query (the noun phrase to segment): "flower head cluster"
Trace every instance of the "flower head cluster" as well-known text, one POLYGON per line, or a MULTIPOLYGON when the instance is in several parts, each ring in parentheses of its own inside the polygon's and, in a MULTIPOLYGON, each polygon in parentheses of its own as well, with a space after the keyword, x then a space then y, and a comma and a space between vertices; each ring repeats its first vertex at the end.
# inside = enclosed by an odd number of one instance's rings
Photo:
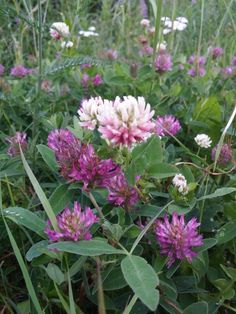
POLYGON ((103 84, 103 80, 100 74, 97 74, 92 77, 90 77, 88 73, 83 73, 82 76, 81 83, 84 88, 89 88, 87 87, 91 84, 95 87, 100 85, 103 84))
POLYGON ((130 147, 135 143, 141 142, 147 139, 151 135, 154 130, 155 124, 152 120, 154 113, 151 109, 150 104, 146 104, 144 97, 138 97, 137 99, 132 96, 124 96, 123 99, 116 97, 115 101, 112 103, 108 101, 103 104, 100 109, 97 117, 100 125, 98 129, 104 139, 108 140, 112 145, 116 146, 121 145, 125 146, 130 147))
POLYGON ((64 49, 65 48, 72 48, 74 44, 73 43, 72 41, 64 41, 61 43, 61 47, 64 49))
POLYGON ((227 77, 232 75, 234 72, 234 68, 230 66, 223 68, 222 71, 223 76, 227 77))
POLYGON ((181 128, 181 126, 178 119, 175 117, 171 115, 166 115, 162 117, 161 116, 157 117, 156 124, 156 132, 159 136, 163 136, 176 135, 179 131, 181 128))
POLYGON ((5 68, 1 63, 0 65, 0 76, 2 76, 4 74, 5 68))
POLYGON ((204 134, 198 134, 194 139, 198 146, 200 146, 202 148, 209 148, 211 145, 212 141, 208 135, 204 134))
POLYGON ((143 19, 140 21, 140 25, 146 28, 148 28, 150 25, 150 20, 148 19, 143 19))
POLYGON ((162 50, 160 50, 157 56, 155 61, 155 65, 156 71, 162 74, 166 72, 171 70, 172 68, 172 60, 171 55, 162 50))
POLYGON ((214 47, 213 49, 212 47, 211 53, 213 58, 215 59, 220 57, 224 54, 224 50, 220 47, 214 47))
MULTIPOLYGON (((228 163, 232 160, 232 150, 230 145, 226 143, 222 145, 220 153, 218 159, 218 163, 222 165, 226 165, 228 163)), ((212 149, 211 156, 211 157, 214 162, 218 145, 217 145, 212 149)))
POLYGON ((101 97, 94 97, 96 98, 91 97, 90 99, 86 100, 86 99, 82 101, 81 106, 81 107, 78 111, 78 113, 80 121, 80 125, 85 128, 92 130, 94 130, 98 123, 97 118, 99 108, 103 103, 103 101, 101 97))
POLYGON ((175 30, 182 31, 187 27, 188 23, 188 22, 187 18, 183 17, 178 17, 173 21, 168 17, 162 17, 161 20, 163 24, 164 29, 163 30, 163 34, 165 35, 171 32, 172 30, 175 31, 175 30))
POLYGON ((20 151, 19 144, 21 147, 22 151, 26 151, 28 145, 26 137, 27 137, 26 133, 22 132, 16 132, 16 133, 13 137, 9 137, 5 139, 10 143, 8 150, 7 149, 7 154, 11 157, 16 157, 14 156, 20 155, 20 151))
POLYGON ((62 213, 57 216, 58 231, 51 228, 51 223, 49 222, 44 232, 49 236, 50 241, 54 242, 62 240, 70 240, 74 241, 83 240, 90 240, 92 236, 89 230, 93 224, 99 220, 89 207, 87 207, 82 211, 81 207, 79 203, 75 202, 72 212, 69 208, 65 208, 62 213))
POLYGON ((179 217, 177 213, 173 213, 172 220, 170 223, 166 214, 163 219, 157 219, 155 229, 156 237, 161 249, 161 254, 168 256, 168 260, 167 265, 168 269, 176 260, 182 260, 187 259, 190 264, 193 257, 198 254, 192 250, 193 247, 197 247, 203 245, 202 235, 199 235, 196 228, 200 225, 195 218, 192 218, 186 225, 184 215, 182 215, 179 217))
POLYGON ((175 186, 180 194, 184 195, 188 194, 189 190, 187 183, 187 181, 185 177, 181 174, 176 174, 173 179, 172 181, 174 186, 175 186))
POLYGON ((32 74, 32 70, 27 68, 22 65, 17 65, 15 66, 11 69, 11 70, 10 74, 15 77, 22 78, 30 74, 32 74))
POLYGON ((83 188, 86 190, 87 188, 99 186, 100 187, 106 187, 109 183, 111 178, 112 178, 120 172, 120 167, 112 161, 112 159, 101 160, 96 154, 92 145, 83 145, 78 161, 78 164, 74 163, 72 173, 71 171, 70 177, 74 180, 78 181, 82 181, 84 184, 83 188))
POLYGON ((96 37, 100 35, 96 32, 95 33, 96 29, 94 26, 92 26, 87 29, 89 30, 84 31, 86 30, 81 30, 79 31, 79 35, 85 37, 96 37))
POLYGON ((70 34, 69 27, 66 23, 62 22, 56 22, 52 24, 50 28, 50 33, 51 37, 57 40, 60 40, 61 38, 68 37, 70 34))
POLYGON ((68 130, 64 129, 56 129, 49 134, 48 139, 48 145, 55 153, 56 159, 60 168, 61 173, 64 178, 69 179, 70 179, 70 174, 72 170, 73 166, 73 165, 78 163, 78 159, 80 155, 81 149, 81 144, 79 140, 73 134, 73 133, 68 130))
POLYGON ((111 179, 107 187, 109 192, 108 199, 110 202, 116 205, 124 207, 127 209, 129 209, 137 203, 139 198, 138 193, 136 188, 129 185, 127 181, 123 172, 120 172, 119 174, 111 179))
POLYGON ((193 55, 189 57, 188 63, 193 66, 188 72, 189 75, 194 77, 198 75, 200 76, 204 76, 206 72, 204 65, 206 61, 204 56, 199 56, 193 55))

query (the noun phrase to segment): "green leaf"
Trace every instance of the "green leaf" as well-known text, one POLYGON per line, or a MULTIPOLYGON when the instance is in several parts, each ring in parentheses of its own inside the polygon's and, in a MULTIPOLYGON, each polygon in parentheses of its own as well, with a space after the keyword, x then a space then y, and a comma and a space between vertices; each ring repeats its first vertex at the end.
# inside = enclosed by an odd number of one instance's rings
POLYGON ((61 270, 60 269, 56 264, 50 263, 49 263, 46 269, 46 271, 49 277, 55 282, 59 285, 65 281, 65 277, 61 270))
POLYGON ((233 285, 230 281, 223 278, 221 278, 212 282, 217 288, 220 292, 221 296, 225 299, 231 300, 234 296, 235 294, 235 290, 233 289, 233 285))
POLYGON ((27 251, 26 256, 27 261, 31 262, 33 259, 38 257, 42 255, 45 249, 47 250, 48 242, 47 240, 43 240, 41 241, 36 243, 27 251))
POLYGON ((125 253, 121 250, 116 249, 104 241, 98 240, 87 240, 89 241, 81 240, 83 241, 76 242, 72 242, 68 241, 55 243, 48 246, 49 249, 56 249, 60 251, 67 252, 80 255, 87 256, 97 256, 105 254, 123 254, 125 253))
POLYGON ((236 192, 236 188, 232 187, 224 187, 226 188, 221 188, 217 189, 214 193, 207 195, 204 196, 199 198, 198 201, 206 199, 210 199, 223 196, 231 193, 236 192))
POLYGON ((227 223, 219 229, 216 235, 216 237, 218 245, 223 244, 231 240, 236 237, 236 231, 235 222, 229 222, 227 223))
POLYGON ((61 212, 61 210, 65 208, 70 202, 72 200, 75 193, 75 191, 70 189, 69 190, 70 186, 66 184, 65 184, 58 186, 54 191, 50 198, 49 197, 49 201, 52 207, 55 214, 56 215, 61 212))
POLYGON ((200 247, 198 247, 194 250, 199 253, 205 251, 209 249, 217 244, 217 240, 213 238, 207 238, 209 239, 204 239, 203 241, 203 245, 200 247))
POLYGON ((151 177, 157 179, 161 179, 173 176, 178 173, 179 173, 179 169, 177 167, 170 165, 166 163, 158 163, 151 165, 147 170, 147 174, 151 177))
POLYGON ((50 148, 45 145, 41 144, 40 144, 36 146, 43 159, 48 166, 51 170, 51 171, 56 172, 58 171, 58 164, 57 164, 54 152, 50 148))
POLYGON ((220 265, 221 267, 227 275, 228 276, 232 279, 234 280, 232 281, 236 281, 236 268, 228 267, 223 266, 225 265, 220 265))
POLYGON ((154 288, 159 284, 159 280, 157 275, 154 270, 147 262, 143 257, 129 255, 122 260, 121 264, 121 268, 125 279, 134 292, 140 299, 151 311, 155 311, 159 302, 159 291, 154 288))
POLYGON ((45 221, 40 218, 35 214, 29 210, 19 207, 10 207, 3 210, 3 215, 8 218, 15 222, 16 224, 25 226, 27 228, 35 232, 41 236, 41 237, 45 237, 45 235, 44 230, 46 225, 45 221))
POLYGON ((46 196, 37 180, 28 164, 22 151, 21 149, 21 156, 24 167, 27 174, 41 203, 43 207, 46 212, 48 217, 51 222, 54 229, 56 230, 57 228, 57 222, 56 217, 50 204, 46 196))
POLYGON ((199 313, 204 314, 208 314, 208 304, 206 302, 202 301, 200 302, 194 303, 187 307, 183 312, 183 314, 194 314, 199 313))
POLYGON ((119 268, 112 270, 109 274, 105 279, 103 283, 103 289, 109 291, 117 290, 122 288, 126 286, 127 286, 127 284, 122 273, 120 268, 119 268))

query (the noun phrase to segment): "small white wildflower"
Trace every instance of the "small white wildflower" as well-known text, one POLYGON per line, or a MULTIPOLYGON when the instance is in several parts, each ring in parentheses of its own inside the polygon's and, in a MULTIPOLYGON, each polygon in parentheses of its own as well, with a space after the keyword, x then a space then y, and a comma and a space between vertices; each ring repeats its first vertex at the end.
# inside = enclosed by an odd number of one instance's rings
POLYGON ((79 35, 80 35, 84 37, 88 37, 95 36, 95 37, 99 36, 99 34, 95 32, 91 31, 87 30, 89 31, 80 30, 82 31, 79 31, 79 35))
POLYGON ((61 22, 56 22, 52 24, 50 28, 50 34, 53 38, 58 40, 62 38, 63 37, 68 37, 70 34, 69 30, 69 26, 65 23, 61 22))
POLYGON ((61 47, 64 49, 65 48, 72 48, 73 46, 73 42, 71 41, 64 41, 61 43, 61 47))
POLYGON ((187 27, 188 23, 188 22, 187 18, 183 17, 178 17, 173 21, 171 21, 171 19, 167 17, 162 17, 161 20, 163 24, 164 28, 163 30, 163 34, 165 35, 171 32, 172 30, 175 31, 175 30, 182 31, 187 27))
POLYGON ((187 183, 187 181, 185 177, 181 174, 176 174, 172 181, 173 185, 178 189, 179 193, 182 193, 180 194, 184 195, 188 194, 189 190, 187 183))
POLYGON ((97 29, 93 26, 90 26, 88 29, 88 31, 95 32, 96 30, 97 29))
POLYGON ((165 51, 167 47, 167 45, 166 41, 162 41, 164 42, 157 43, 156 49, 157 53, 159 51, 165 51))
POLYGON ((171 28, 167 28, 169 29, 163 29, 163 35, 165 35, 171 32, 171 28))
POLYGON ((204 134, 198 134, 194 139, 197 144, 198 145, 202 148, 209 148, 211 145, 212 141, 208 135, 204 134))
POLYGON ((143 19, 140 21, 140 25, 145 27, 149 27, 150 25, 150 20, 148 19, 143 19))

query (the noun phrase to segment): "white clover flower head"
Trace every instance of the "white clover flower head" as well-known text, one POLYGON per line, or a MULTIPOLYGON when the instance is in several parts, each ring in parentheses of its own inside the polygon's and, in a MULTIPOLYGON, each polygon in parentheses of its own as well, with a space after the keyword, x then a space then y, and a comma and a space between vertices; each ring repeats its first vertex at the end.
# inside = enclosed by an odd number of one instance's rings
POLYGON ((97 121, 97 116, 99 109, 99 107, 103 105, 103 101, 101 97, 94 97, 96 98, 91 97, 90 99, 84 99, 81 104, 81 108, 78 111, 79 118, 80 122, 79 121, 80 126, 86 128, 90 130, 94 130, 96 128, 98 120, 97 121))
POLYGON ((144 27, 149 27, 150 25, 150 20, 148 19, 143 19, 140 21, 140 25, 144 27))
POLYGON ((197 144, 198 145, 202 148, 209 148, 211 145, 212 141, 208 135, 204 134, 198 134, 194 139, 197 144))
POLYGON ((166 41, 162 41, 164 42, 157 43, 156 50, 157 52, 164 51, 167 49, 167 42, 166 41))
POLYGON ((73 42, 71 41, 64 41, 61 43, 61 47, 64 49, 65 48, 72 48, 73 46, 73 42))
POLYGON ((58 40, 64 37, 68 37, 70 34, 69 27, 66 23, 62 22, 56 22, 52 24, 50 28, 50 34, 53 38, 58 40))
POLYGON ((176 174, 172 181, 173 184, 177 189, 180 194, 184 195, 188 194, 189 190, 187 183, 187 181, 185 177, 181 174, 176 174))
POLYGON ((175 30, 182 31, 187 27, 188 23, 188 22, 187 18, 183 17, 178 17, 173 21, 168 17, 162 17, 161 20, 163 24, 164 28, 163 30, 163 34, 165 35, 171 32, 172 30, 175 31, 175 30))

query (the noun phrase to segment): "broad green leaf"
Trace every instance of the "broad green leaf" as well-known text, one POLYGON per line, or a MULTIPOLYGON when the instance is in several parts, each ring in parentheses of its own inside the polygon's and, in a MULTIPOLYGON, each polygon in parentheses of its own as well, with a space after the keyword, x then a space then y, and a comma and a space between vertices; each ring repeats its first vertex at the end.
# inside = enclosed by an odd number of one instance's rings
POLYGON ((109 274, 105 279, 103 282, 103 289, 108 291, 117 290, 122 288, 126 286, 127 286, 127 284, 122 273, 120 268, 119 268, 112 270, 109 274))
POLYGON ((231 193, 236 192, 236 188, 232 187, 224 187, 226 188, 221 188, 217 189, 214 193, 207 195, 204 196, 199 198, 198 201, 206 199, 210 199, 223 196, 231 193))
POLYGON ((53 193, 49 199, 49 201, 52 207, 55 214, 56 215, 62 211, 70 202, 72 200, 75 193, 75 191, 68 188, 71 187, 67 184, 63 184, 65 185, 60 185, 55 189, 53 193))
POLYGON ((235 289, 234 291, 233 285, 230 281, 223 278, 221 278, 212 282, 217 288, 220 292, 221 296, 225 299, 227 299, 229 300, 233 298, 235 294, 235 289))
POLYGON ((195 314, 199 313, 204 314, 211 314, 209 313, 208 312, 208 304, 206 302, 202 301, 200 302, 194 303, 187 307, 183 312, 183 314, 195 314))
POLYGON ((116 249, 107 243, 103 241, 99 240, 87 240, 89 241, 81 240, 83 241, 76 242, 72 242, 68 241, 55 243, 48 246, 49 249, 56 249, 60 251, 76 254, 86 256, 97 256, 105 254, 123 254, 125 253, 121 250, 116 249))
POLYGON ((10 219, 16 223, 16 224, 25 226, 27 228, 35 232, 41 236, 41 237, 45 237, 45 235, 44 230, 46 225, 45 221, 32 212, 30 210, 19 207, 10 207, 3 210, 3 212, 4 216, 10 219))
POLYGON ((0 179, 5 179, 5 177, 11 177, 20 176, 24 176, 25 174, 23 170, 17 169, 10 169, 8 168, 2 171, 0 171, 0 179))
POLYGON ((46 249, 47 251, 48 242, 47 240, 43 240, 41 241, 36 243, 27 251, 26 256, 27 261, 31 262, 33 259, 38 257, 42 255, 44 250, 46 249))
POLYGON ((228 276, 232 279, 234 280, 232 281, 236 281, 236 268, 228 267, 223 266, 225 265, 220 265, 221 267, 228 276))
POLYGON ((178 173, 179 173, 179 169, 177 167, 170 165, 166 163, 157 163, 152 165, 147 169, 147 173, 150 177, 158 179, 161 179, 173 176, 178 173))
POLYGON ((62 272, 60 268, 55 264, 51 263, 49 263, 46 269, 45 269, 49 277, 59 285, 65 281, 65 276, 62 272))
POLYGON ((217 243, 219 245, 223 244, 231 240, 236 237, 236 231, 235 222, 229 222, 227 223, 219 229, 216 235, 217 243))
POLYGON ((147 262, 143 257, 129 255, 122 260, 121 264, 121 268, 125 279, 134 292, 140 299, 151 311, 155 311, 159 302, 159 291, 155 288, 159 283, 158 277, 153 268, 147 262))
POLYGON ((54 152, 48 147, 46 145, 40 144, 36 146, 41 155, 43 159, 48 166, 53 172, 57 172, 58 170, 58 164, 57 164, 54 152))

